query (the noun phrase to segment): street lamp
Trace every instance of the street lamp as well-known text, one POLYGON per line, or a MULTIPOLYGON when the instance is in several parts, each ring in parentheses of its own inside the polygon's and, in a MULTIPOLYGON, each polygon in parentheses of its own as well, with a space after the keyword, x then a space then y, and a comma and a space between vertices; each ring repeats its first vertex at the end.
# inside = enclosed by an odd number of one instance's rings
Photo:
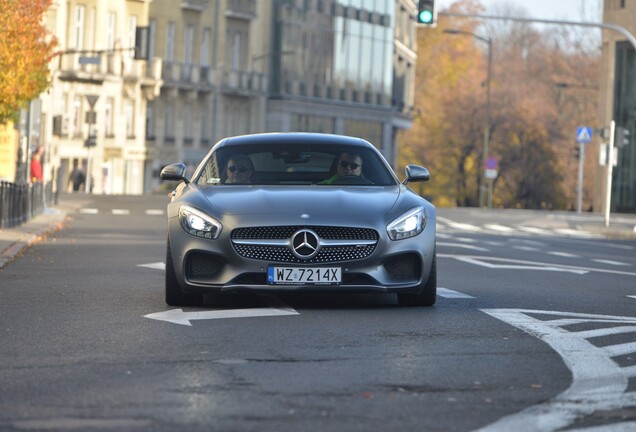
MULTIPOLYGON (((491 116, 491 93, 490 89, 492 73, 492 39, 467 31, 455 29, 447 29, 443 32, 450 34, 460 34, 469 35, 487 44, 488 50, 487 76, 486 79, 486 112, 483 136, 483 144, 482 167, 485 171, 481 177, 479 199, 480 208, 484 206, 485 173, 486 165, 489 155, 490 118, 491 116)), ((488 208, 492 208, 492 197, 493 179, 490 180, 488 199, 488 208)))

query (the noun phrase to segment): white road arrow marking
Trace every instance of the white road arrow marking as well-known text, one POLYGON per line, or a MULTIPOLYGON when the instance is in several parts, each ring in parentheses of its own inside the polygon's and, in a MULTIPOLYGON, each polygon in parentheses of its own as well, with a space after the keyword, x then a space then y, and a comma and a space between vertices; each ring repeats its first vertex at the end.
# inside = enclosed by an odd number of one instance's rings
MULTIPOLYGON (((636 377, 636 367, 622 367, 612 360, 612 356, 636 351, 636 343, 619 344, 614 346, 597 347, 585 338, 616 334, 618 327, 625 327, 630 331, 636 324, 636 318, 631 317, 583 314, 550 311, 505 309, 483 309, 482 311, 522 330, 540 339, 549 345, 560 355, 572 373, 572 383, 568 389, 551 400, 528 408, 518 413, 503 418, 492 424, 480 429, 479 432, 500 432, 512 430, 534 432, 548 432, 564 429, 578 420, 597 411, 608 411, 636 407, 636 392, 627 392, 630 379, 636 377), (595 324, 608 323, 607 328, 592 330, 570 331, 563 327, 575 322, 595 324), (541 319, 532 317, 537 314, 541 319)), ((618 423, 615 430, 629 430, 619 428, 625 423, 618 423)))
POLYGON ((185 312, 181 309, 174 309, 166 311, 148 314, 143 317, 147 318, 157 320, 170 322, 176 324, 188 326, 192 326, 190 321, 195 320, 218 319, 239 318, 275 316, 296 315, 300 314, 293 309, 289 308, 284 309, 272 308, 252 308, 250 309, 211 310, 207 311, 185 312))

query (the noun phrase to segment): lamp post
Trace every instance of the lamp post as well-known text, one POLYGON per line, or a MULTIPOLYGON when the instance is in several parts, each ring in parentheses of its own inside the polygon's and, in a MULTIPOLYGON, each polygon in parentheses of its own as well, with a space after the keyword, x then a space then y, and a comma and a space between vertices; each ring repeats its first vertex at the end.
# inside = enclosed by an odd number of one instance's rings
MULTIPOLYGON (((487 66, 486 89, 486 112, 483 136, 483 144, 482 165, 481 167, 483 171, 480 182, 479 201, 480 208, 484 206, 485 190, 486 162, 489 156, 490 119, 491 115, 491 93, 490 89, 491 85, 492 69, 492 39, 467 31, 455 29, 445 29, 444 33, 470 35, 476 39, 486 43, 488 48, 487 56, 488 56, 487 66)), ((488 191, 488 208, 492 208, 492 195, 493 179, 490 180, 488 191)))

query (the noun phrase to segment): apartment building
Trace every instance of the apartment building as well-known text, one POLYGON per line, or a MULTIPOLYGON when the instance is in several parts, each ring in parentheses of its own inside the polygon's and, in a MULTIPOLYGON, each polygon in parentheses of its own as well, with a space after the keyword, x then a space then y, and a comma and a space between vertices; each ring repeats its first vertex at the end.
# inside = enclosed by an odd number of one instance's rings
POLYGON ((365 138, 376 145, 391 162, 396 158, 396 133, 411 126, 416 52, 415 21, 416 6, 413 0, 184 0, 176 3, 170 0, 154 0, 150 5, 149 25, 151 42, 150 56, 163 58, 161 95, 148 104, 146 138, 155 155, 154 173, 167 164, 180 161, 192 168, 216 141, 226 136, 259 132, 300 131, 347 134, 365 138))
POLYGON ((142 194, 152 175, 153 150, 146 145, 146 103, 157 96, 160 90, 161 61, 134 58, 138 30, 148 26, 149 0, 54 0, 45 18, 47 27, 58 38, 60 54, 51 63, 52 87, 40 97, 43 143, 45 147, 46 181, 54 180, 59 190, 69 190, 68 178, 74 164, 83 168, 91 182, 87 182, 88 190, 94 193, 142 194))
MULTIPOLYGON (((613 168, 610 212, 636 213, 636 49, 623 34, 610 30, 604 30, 602 38, 602 65, 601 100, 599 117, 602 125, 609 125, 613 119, 618 127, 626 128, 629 132, 629 144, 617 143, 616 164, 613 168)), ((623 0, 604 0, 603 22, 621 26, 633 35, 636 34, 636 3, 623 0)), ((605 211, 606 206, 608 165, 604 165, 599 169, 595 189, 594 209, 605 211)))

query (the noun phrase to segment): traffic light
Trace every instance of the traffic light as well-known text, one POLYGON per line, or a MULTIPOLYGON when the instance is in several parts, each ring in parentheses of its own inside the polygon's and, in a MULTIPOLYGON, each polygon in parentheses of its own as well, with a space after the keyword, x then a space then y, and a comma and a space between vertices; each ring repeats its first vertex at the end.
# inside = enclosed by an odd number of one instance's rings
POLYGON ((418 0, 417 24, 419 24, 428 27, 436 27, 437 19, 437 7, 436 0, 418 0))
POLYGON ((615 137, 615 146, 618 147, 622 147, 629 144, 630 142, 629 136, 630 134, 629 129, 622 127, 618 127, 616 128, 615 137))

